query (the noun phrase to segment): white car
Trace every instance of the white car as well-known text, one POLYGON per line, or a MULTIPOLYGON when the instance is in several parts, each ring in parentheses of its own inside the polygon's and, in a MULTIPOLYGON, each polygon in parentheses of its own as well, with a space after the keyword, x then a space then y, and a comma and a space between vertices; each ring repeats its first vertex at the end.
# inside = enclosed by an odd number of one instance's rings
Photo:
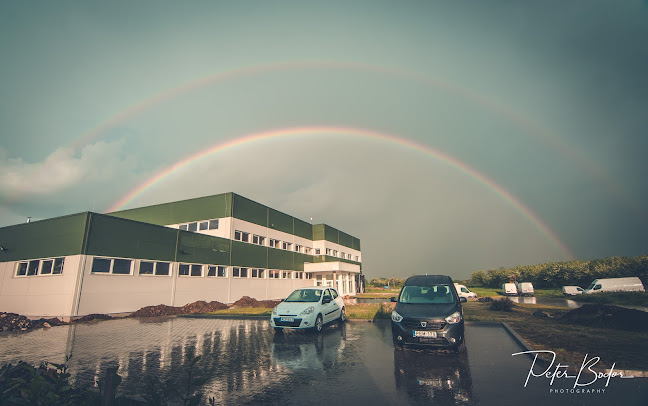
POLYGON ((277 331, 281 331, 286 328, 291 329, 311 329, 316 332, 320 332, 325 324, 335 321, 344 322, 346 319, 344 302, 335 289, 326 287, 307 287, 295 290, 283 301, 274 308, 270 319, 272 327, 277 331))

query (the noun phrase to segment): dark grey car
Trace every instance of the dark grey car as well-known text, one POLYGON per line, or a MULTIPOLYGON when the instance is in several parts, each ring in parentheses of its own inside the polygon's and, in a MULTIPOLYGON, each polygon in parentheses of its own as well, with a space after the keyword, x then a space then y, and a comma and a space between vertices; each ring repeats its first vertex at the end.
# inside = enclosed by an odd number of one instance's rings
POLYGON ((398 347, 407 346, 429 348, 445 348, 459 350, 463 349, 464 337, 464 323, 461 302, 467 302, 465 298, 458 296, 452 280, 449 276, 437 275, 421 275, 411 277, 407 279, 397 298, 391 298, 397 303, 392 314, 392 333, 394 345, 398 347))

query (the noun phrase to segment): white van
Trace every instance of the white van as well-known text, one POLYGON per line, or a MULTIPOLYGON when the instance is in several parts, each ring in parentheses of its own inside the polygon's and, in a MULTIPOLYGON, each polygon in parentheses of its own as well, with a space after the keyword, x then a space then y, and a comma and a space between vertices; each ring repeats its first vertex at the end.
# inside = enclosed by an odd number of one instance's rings
POLYGON ((531 282, 518 282, 516 287, 519 295, 522 296, 534 296, 534 288, 531 282))
POLYGON ((645 292, 644 286, 638 277, 627 277, 625 278, 614 278, 596 279, 582 292, 586 294, 602 292, 627 291, 634 291, 645 292))
POLYGON ((502 285, 502 293, 507 296, 517 296, 518 292, 515 283, 505 283, 503 284, 502 285))
POLYGON ((563 295, 567 296, 578 295, 582 294, 584 290, 584 289, 578 286, 563 286, 562 289, 563 295))
POLYGON ((456 284, 455 282, 455 288, 459 297, 472 298, 477 298, 477 294, 473 292, 472 292, 464 285, 456 284))

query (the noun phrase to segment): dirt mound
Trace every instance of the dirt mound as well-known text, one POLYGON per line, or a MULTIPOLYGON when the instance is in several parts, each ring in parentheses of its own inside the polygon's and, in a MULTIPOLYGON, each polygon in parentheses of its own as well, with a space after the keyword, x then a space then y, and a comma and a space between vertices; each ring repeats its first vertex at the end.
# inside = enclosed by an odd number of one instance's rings
POLYGON ((481 303, 488 302, 492 302, 495 300, 491 297, 481 297, 476 300, 479 302, 483 302, 481 303))
POLYGON ((277 300, 267 300, 259 301, 253 298, 247 296, 243 296, 242 298, 235 302, 232 306, 234 309, 235 307, 242 308, 246 307, 259 308, 273 308, 281 302, 277 300))
POLYGON ((182 308, 176 307, 161 304, 159 305, 151 306, 147 306, 140 309, 130 315, 130 317, 152 317, 170 315, 176 315, 182 313, 182 308))
POLYGON ((208 303, 205 301, 196 301, 198 302, 191 303, 186 305, 181 308, 182 313, 189 314, 210 312, 218 310, 228 309, 228 306, 222 303, 217 301, 213 301, 208 303))
POLYGON ((581 307, 573 310, 563 315, 561 319, 568 322, 582 325, 611 328, 632 331, 648 331, 648 312, 633 309, 629 309, 611 305, 591 304, 586 304, 581 307))
POLYGON ((68 324, 56 318, 47 319, 43 318, 36 320, 31 320, 24 316, 13 313, 0 312, 0 331, 11 331, 18 330, 23 331, 32 329, 43 328, 68 324))
POLYGON ((78 319, 75 319, 74 322, 86 322, 96 320, 108 320, 114 318, 110 316, 105 314, 90 314, 82 317, 78 319))
POLYGON ((209 312, 228 308, 228 306, 220 302, 216 301, 207 302, 205 301, 192 302, 181 307, 177 307, 165 305, 147 306, 142 308, 131 314, 131 317, 151 317, 184 314, 189 314, 209 312))

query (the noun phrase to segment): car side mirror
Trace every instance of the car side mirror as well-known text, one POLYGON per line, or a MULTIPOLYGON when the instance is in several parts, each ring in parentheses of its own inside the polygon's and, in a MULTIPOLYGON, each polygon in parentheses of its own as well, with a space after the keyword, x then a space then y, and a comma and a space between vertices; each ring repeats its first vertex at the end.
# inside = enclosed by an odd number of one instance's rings
POLYGON ((322 300, 322 304, 326 304, 331 302, 331 299, 329 298, 323 298, 322 300))
POLYGON ((280 299, 281 302, 283 302, 287 299, 283 298, 285 299, 280 299))
POLYGON ((390 300, 392 302, 397 302, 397 298, 395 297, 391 297, 390 300))
POLYGON ((467 302, 467 298, 465 297, 459 297, 459 301, 460 303, 464 303, 467 302))

